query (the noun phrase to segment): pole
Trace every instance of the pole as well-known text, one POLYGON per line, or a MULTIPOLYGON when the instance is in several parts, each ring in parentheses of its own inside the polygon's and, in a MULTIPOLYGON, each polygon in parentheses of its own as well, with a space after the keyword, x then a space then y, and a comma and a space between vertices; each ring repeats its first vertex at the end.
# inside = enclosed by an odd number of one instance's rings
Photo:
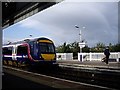
MULTIPOLYGON (((83 61, 82 50, 82 49, 84 46, 83 47, 82 37, 82 33, 80 28, 80 33, 79 32, 80 38, 79 44, 80 50, 80 54, 77 54, 81 56, 79 58, 79 56, 77 57, 81 60, 79 61, 83 61)), ((76 24, 75 26, 78 30, 79 28, 76 24)), ((86 27, 81 27, 84 29, 86 27)))
MULTIPOLYGON (((79 45, 80 49, 80 53, 82 53, 82 46, 81 48, 80 43, 82 43, 82 33, 80 28, 80 33, 79 32, 80 38, 79 45)), ((79 28, 76 24, 75 26, 78 30, 79 28)), ((85 27, 81 27, 84 29, 85 29, 85 27)))
MULTIPOLYGON (((80 44, 82 41, 82 33, 80 28, 80 35, 79 33, 80 37, 80 44)), ((80 53, 82 53, 82 48, 80 46, 80 53)))

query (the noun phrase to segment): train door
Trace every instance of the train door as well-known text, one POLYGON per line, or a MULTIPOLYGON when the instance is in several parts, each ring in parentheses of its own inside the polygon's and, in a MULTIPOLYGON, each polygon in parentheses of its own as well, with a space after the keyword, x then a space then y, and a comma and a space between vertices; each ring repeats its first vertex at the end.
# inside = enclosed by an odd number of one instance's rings
POLYGON ((16 55, 18 63, 19 62, 26 62, 26 61, 28 58, 28 47, 25 45, 19 45, 17 48, 17 54, 16 55))
POLYGON ((13 46, 8 46, 10 47, 3 47, 3 51, 2 49, 3 53, 3 60, 4 64, 7 64, 12 65, 12 58, 13 46))
POLYGON ((33 49, 34 59, 37 60, 39 59, 38 52, 38 50, 36 42, 34 42, 33 49))
POLYGON ((15 61, 16 59, 16 48, 14 44, 12 52, 12 60, 15 61))
POLYGON ((35 41, 31 41, 33 42, 30 42, 30 53, 31 55, 34 60, 38 60, 39 58, 38 54, 38 50, 37 45, 35 41))

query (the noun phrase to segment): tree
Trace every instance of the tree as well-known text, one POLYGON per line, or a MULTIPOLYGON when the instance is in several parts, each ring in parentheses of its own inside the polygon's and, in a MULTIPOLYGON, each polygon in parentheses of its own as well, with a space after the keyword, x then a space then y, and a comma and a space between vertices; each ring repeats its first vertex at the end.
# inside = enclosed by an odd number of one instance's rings
POLYGON ((117 44, 113 46, 113 51, 116 52, 120 52, 120 44, 117 44))
POLYGON ((82 52, 88 52, 86 53, 90 52, 90 48, 86 45, 82 50, 84 51, 82 52))
POLYGON ((63 52, 62 47, 63 46, 60 46, 56 47, 56 52, 58 53, 62 53, 63 52))
POLYGON ((72 51, 73 54, 73 58, 76 59, 77 59, 78 55, 77 57, 79 50, 80 52, 79 43, 80 42, 76 42, 76 41, 70 44, 71 53, 72 51))
POLYGON ((113 46, 110 42, 109 44, 109 50, 112 51, 113 51, 113 46))
POLYGON ((71 44, 66 44, 66 41, 63 45, 59 46, 56 48, 56 52, 61 53, 70 53, 71 52, 70 45, 71 44))
MULTIPOLYGON (((75 40, 75 42, 68 44, 67 45, 65 41, 63 44, 63 45, 56 47, 56 52, 59 53, 73 53, 73 58, 76 59, 77 59, 78 55, 79 51, 80 53, 79 42, 76 42, 75 40)), ((86 45, 82 50, 82 52, 103 52, 105 48, 106 47, 104 43, 99 42, 99 43, 96 44, 95 47, 90 48, 86 45)), ((109 45, 110 51, 116 52, 120 52, 120 44, 113 45, 110 43, 109 45)))
POLYGON ((96 51, 99 52, 103 52, 105 47, 105 44, 100 42, 96 44, 96 51))

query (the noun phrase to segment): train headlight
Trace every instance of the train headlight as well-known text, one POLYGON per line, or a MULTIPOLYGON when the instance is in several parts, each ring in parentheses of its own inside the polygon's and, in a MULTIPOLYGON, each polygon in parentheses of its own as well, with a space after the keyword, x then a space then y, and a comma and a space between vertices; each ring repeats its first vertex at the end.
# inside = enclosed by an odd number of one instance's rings
POLYGON ((40 60, 44 60, 44 59, 41 55, 40 58, 39 56, 40 60))

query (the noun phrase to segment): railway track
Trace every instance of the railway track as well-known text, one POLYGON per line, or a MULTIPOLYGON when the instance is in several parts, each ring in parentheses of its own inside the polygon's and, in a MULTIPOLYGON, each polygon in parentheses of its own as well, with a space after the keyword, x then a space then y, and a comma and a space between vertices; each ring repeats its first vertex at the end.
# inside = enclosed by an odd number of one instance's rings
POLYGON ((70 80, 74 80, 79 82, 83 82, 91 84, 103 86, 116 89, 119 89, 119 85, 120 81, 119 82, 120 78, 120 71, 114 70, 99 69, 97 68, 82 68, 84 67, 78 68, 78 67, 76 68, 63 66, 60 73, 63 72, 62 74, 65 74, 62 76, 68 76, 65 78, 69 78, 70 80))
MULTIPOLYGON (((9 72, 9 73, 12 72, 19 71, 16 73, 20 72, 18 73, 22 72, 26 73, 30 75, 31 73, 32 77, 34 77, 38 78, 39 75, 39 78, 44 76, 47 77, 51 77, 53 79, 54 77, 54 80, 52 80, 52 84, 51 84, 47 86, 51 86, 61 88, 61 87, 66 88, 79 88, 81 87, 86 89, 90 88, 95 89, 119 89, 119 86, 118 85, 120 81, 119 82, 120 78, 120 74, 119 72, 109 71, 111 70, 107 71, 94 69, 76 68, 65 66, 60 66, 59 68, 55 68, 53 71, 53 68, 49 68, 49 71, 48 68, 41 69, 33 68, 27 71, 25 71, 21 69, 20 69, 6 66, 2 67, 5 68, 2 70, 9 72), (65 83, 66 82, 68 83, 65 83), (57 84, 58 83, 60 84, 57 84)), ((43 80, 45 84, 47 82, 43 80)), ((29 77, 28 79, 30 79, 29 77)))

